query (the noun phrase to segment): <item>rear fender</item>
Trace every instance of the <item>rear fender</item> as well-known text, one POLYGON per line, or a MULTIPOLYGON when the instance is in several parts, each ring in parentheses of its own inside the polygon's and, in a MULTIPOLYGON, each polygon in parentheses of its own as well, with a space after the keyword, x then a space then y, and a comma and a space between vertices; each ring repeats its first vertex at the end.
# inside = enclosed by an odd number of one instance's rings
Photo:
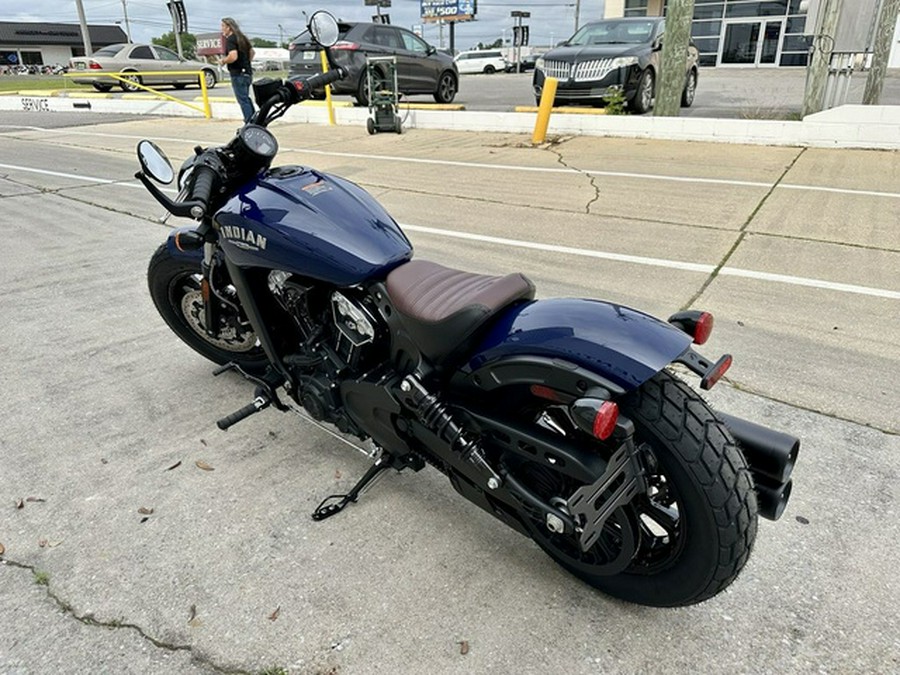
POLYGON ((641 312, 622 306, 600 301, 580 299, 547 299, 522 304, 511 308, 495 322, 489 333, 472 354, 455 379, 457 385, 468 385, 486 391, 511 384, 541 384, 573 393, 602 386, 612 398, 635 390, 675 360, 689 348, 692 338, 674 326, 641 312))

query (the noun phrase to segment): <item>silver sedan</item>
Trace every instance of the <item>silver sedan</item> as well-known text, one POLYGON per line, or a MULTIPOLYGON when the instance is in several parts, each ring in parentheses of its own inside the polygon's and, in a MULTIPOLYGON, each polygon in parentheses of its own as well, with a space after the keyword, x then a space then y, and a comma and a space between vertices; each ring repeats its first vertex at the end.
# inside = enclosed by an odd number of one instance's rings
POLYGON ((90 84, 99 91, 108 91, 115 85, 120 85, 124 91, 136 91, 140 89, 131 83, 143 84, 149 86, 168 84, 180 89, 190 84, 200 85, 199 76, 180 74, 148 75, 142 74, 149 72, 167 72, 202 71, 207 88, 213 88, 218 80, 215 66, 199 61, 182 59, 174 52, 158 45, 130 43, 109 45, 98 50, 91 56, 70 59, 69 72, 84 73, 84 77, 73 77, 75 83, 90 84), (100 75, 105 72, 118 74, 124 77, 127 81, 100 75))

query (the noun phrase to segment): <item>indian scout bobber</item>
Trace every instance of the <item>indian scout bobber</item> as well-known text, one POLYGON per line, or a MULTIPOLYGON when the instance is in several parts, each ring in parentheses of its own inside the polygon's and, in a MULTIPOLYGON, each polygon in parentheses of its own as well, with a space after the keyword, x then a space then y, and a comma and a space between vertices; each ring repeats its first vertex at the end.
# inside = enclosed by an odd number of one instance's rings
POLYGON ((307 28, 333 61, 330 71, 304 80, 261 80, 254 85, 259 111, 224 147, 198 148, 178 172, 179 198, 172 200, 151 181, 172 182, 176 174, 160 149, 147 140, 139 143, 140 181, 171 214, 198 220, 196 227, 174 230, 150 261, 148 280, 153 301, 166 323, 188 345, 226 370, 236 370, 256 385, 253 403, 217 422, 222 430, 266 408, 292 409, 369 443, 373 465, 347 494, 328 497, 312 514, 317 521, 337 514, 385 469, 422 469, 427 463, 444 474, 461 495, 535 542, 566 569, 604 592, 639 604, 670 606, 700 602, 729 586, 746 563, 756 535, 758 515, 777 520, 789 499, 798 439, 714 410, 683 380, 697 375, 701 389, 710 389, 732 364, 730 355, 709 361, 691 346, 708 340, 713 316, 701 311, 679 311, 665 322, 615 303, 583 299, 534 299, 534 286, 524 275, 482 276, 412 258, 411 244, 392 217, 363 189, 344 179, 302 166, 271 167, 279 145, 267 125, 295 104, 346 74, 327 49, 338 39, 338 26, 329 13, 317 12, 307 28))

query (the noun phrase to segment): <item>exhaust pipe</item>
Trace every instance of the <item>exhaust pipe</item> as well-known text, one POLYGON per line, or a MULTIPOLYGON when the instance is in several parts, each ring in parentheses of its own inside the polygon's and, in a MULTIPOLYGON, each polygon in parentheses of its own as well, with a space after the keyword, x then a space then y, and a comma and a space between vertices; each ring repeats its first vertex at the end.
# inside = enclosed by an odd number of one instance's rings
POLYGON ((792 480, 782 484, 774 484, 764 477, 754 473, 754 479, 757 497, 759 515, 773 521, 778 520, 784 512, 792 490, 792 480))
POLYGON ((718 416, 738 442, 748 465, 754 474, 771 479, 771 484, 783 486, 788 483, 799 452, 800 442, 798 438, 728 414, 717 412, 718 416))

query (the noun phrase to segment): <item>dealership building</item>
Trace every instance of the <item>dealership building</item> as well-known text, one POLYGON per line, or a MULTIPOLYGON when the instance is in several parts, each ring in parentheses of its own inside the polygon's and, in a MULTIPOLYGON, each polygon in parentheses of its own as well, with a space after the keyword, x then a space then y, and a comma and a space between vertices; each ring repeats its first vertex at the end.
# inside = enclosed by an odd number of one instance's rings
MULTIPOLYGON (((51 23, 0 22, 0 66, 68 64, 70 58, 85 55, 80 25, 51 23)), ((94 50, 112 44, 128 42, 126 34, 118 25, 88 25, 91 46, 94 50)))

